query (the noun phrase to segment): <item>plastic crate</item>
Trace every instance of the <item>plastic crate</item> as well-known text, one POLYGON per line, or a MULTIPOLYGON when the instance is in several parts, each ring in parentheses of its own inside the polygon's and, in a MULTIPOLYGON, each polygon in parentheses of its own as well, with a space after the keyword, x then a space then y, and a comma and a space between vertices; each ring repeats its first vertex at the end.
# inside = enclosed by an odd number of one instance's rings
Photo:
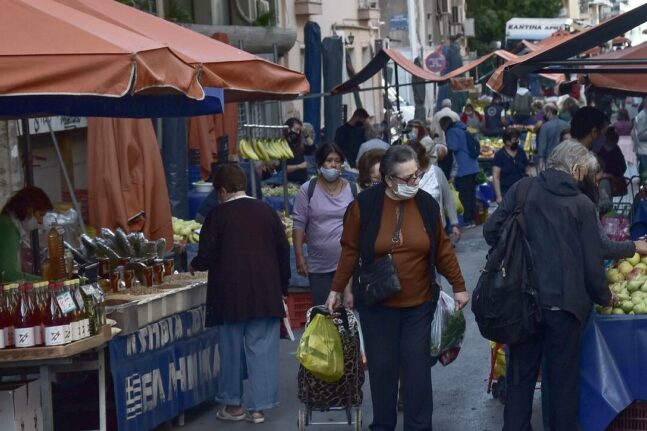
POLYGON ((312 306, 312 295, 308 290, 307 292, 289 292, 287 297, 288 315, 289 313, 290 324, 292 328, 300 328, 305 326, 306 320, 306 313, 312 306))
POLYGON ((635 401, 619 414, 606 429, 606 431, 634 431, 647 430, 647 401, 635 401))

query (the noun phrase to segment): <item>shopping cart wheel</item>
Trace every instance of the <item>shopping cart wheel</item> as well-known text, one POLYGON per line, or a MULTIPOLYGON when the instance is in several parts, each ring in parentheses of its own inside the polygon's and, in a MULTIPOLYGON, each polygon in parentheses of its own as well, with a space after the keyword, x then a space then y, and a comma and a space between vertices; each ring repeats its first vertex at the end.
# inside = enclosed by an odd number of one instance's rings
POLYGON ((355 430, 357 431, 361 431, 362 429, 362 418, 361 409, 359 408, 357 408, 355 412, 355 430))
POLYGON ((298 429, 300 431, 304 431, 306 427, 306 414, 303 410, 299 409, 298 414, 298 423, 297 421, 298 429))

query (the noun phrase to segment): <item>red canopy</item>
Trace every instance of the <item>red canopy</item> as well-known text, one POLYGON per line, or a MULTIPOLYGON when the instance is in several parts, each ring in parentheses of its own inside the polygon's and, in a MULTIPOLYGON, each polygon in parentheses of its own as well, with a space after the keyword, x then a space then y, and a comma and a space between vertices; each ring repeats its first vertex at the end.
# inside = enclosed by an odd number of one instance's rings
MULTIPOLYGON (((332 90, 333 93, 343 93, 357 90, 360 84, 366 81, 383 69, 390 60, 392 60, 401 67, 411 74, 420 78, 428 82, 439 83, 445 83, 464 74, 476 68, 487 61, 496 56, 508 61, 517 58, 516 55, 504 50, 497 50, 448 73, 442 76, 429 71, 418 66, 408 59, 401 52, 391 49, 383 49, 361 70, 357 74, 347 81, 339 85, 332 90)), ((559 82, 563 81, 563 76, 556 74, 541 74, 547 78, 559 82)))
POLYGON ((162 43, 172 49, 184 61, 201 69, 200 81, 205 87, 225 88, 225 98, 226 102, 237 101, 293 98, 309 91, 309 85, 304 75, 255 56, 246 52, 188 29, 116 1, 98 0, 55 0, 61 3, 115 25, 162 43))
POLYGON ((646 21, 647 13, 647 3, 624 13, 611 18, 595 26, 587 28, 580 32, 558 39, 552 40, 543 47, 511 61, 497 69, 488 82, 488 87, 497 92, 501 92, 504 88, 504 73, 513 74, 515 79, 542 68, 535 63, 566 60, 576 55, 606 42, 615 35, 622 34, 646 21))
POLYGON ((152 92, 181 92, 195 99, 204 99, 204 93, 197 80, 198 70, 185 62, 168 46, 107 22, 103 21, 51 0, 14 0, 9 2, 3 2, 0 24, 4 37, 0 38, 0 95, 91 95, 120 97, 129 93, 152 92))
MULTIPOLYGON (((594 89, 604 92, 626 95, 647 95, 647 81, 644 79, 647 75, 647 67, 643 65, 641 66, 624 66, 627 70, 636 69, 636 73, 590 73, 589 80, 594 89)), ((642 59, 647 58, 647 42, 637 46, 609 52, 595 57, 596 60, 619 60, 642 59)), ((605 66, 590 66, 590 69, 595 69, 604 70, 605 66)))

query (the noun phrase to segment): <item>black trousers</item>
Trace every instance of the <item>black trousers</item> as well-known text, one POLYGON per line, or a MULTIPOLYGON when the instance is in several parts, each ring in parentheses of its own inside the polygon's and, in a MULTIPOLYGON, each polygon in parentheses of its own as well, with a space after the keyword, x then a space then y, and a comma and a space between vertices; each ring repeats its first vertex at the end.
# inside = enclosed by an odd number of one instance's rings
POLYGON ((419 306, 409 308, 375 307, 358 309, 363 332, 367 357, 373 408, 373 421, 369 428, 373 431, 393 431, 397 424, 398 381, 402 370, 403 399, 404 407, 404 431, 432 431, 433 400, 431 374, 430 339, 430 328, 437 302, 428 302, 419 306))
POLYGON ((456 177, 454 181, 455 182, 455 186, 464 209, 464 223, 467 224, 474 223, 476 210, 476 174, 459 177, 456 177))
POLYGON ((506 376, 507 388, 503 431, 530 431, 533 397, 538 374, 542 361, 542 356, 545 356, 546 374, 548 386, 550 423, 550 431, 574 431, 578 429, 577 422, 579 397, 578 392, 580 343, 582 328, 577 318, 571 313, 557 310, 553 311, 544 309, 540 332, 526 342, 511 346, 506 376))

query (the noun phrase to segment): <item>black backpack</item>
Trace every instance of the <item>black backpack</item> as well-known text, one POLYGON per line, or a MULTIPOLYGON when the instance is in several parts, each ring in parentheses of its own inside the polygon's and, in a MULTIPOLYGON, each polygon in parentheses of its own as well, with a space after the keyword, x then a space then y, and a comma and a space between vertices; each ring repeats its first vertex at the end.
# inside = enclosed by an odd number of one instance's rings
POLYGON ((506 344, 520 343, 536 333, 541 318, 541 314, 530 246, 526 236, 526 224, 522 211, 533 179, 524 179, 518 186, 516 193, 516 206, 503 224, 501 234, 496 244, 489 252, 486 263, 473 294, 472 310, 482 336, 493 341, 506 344))

